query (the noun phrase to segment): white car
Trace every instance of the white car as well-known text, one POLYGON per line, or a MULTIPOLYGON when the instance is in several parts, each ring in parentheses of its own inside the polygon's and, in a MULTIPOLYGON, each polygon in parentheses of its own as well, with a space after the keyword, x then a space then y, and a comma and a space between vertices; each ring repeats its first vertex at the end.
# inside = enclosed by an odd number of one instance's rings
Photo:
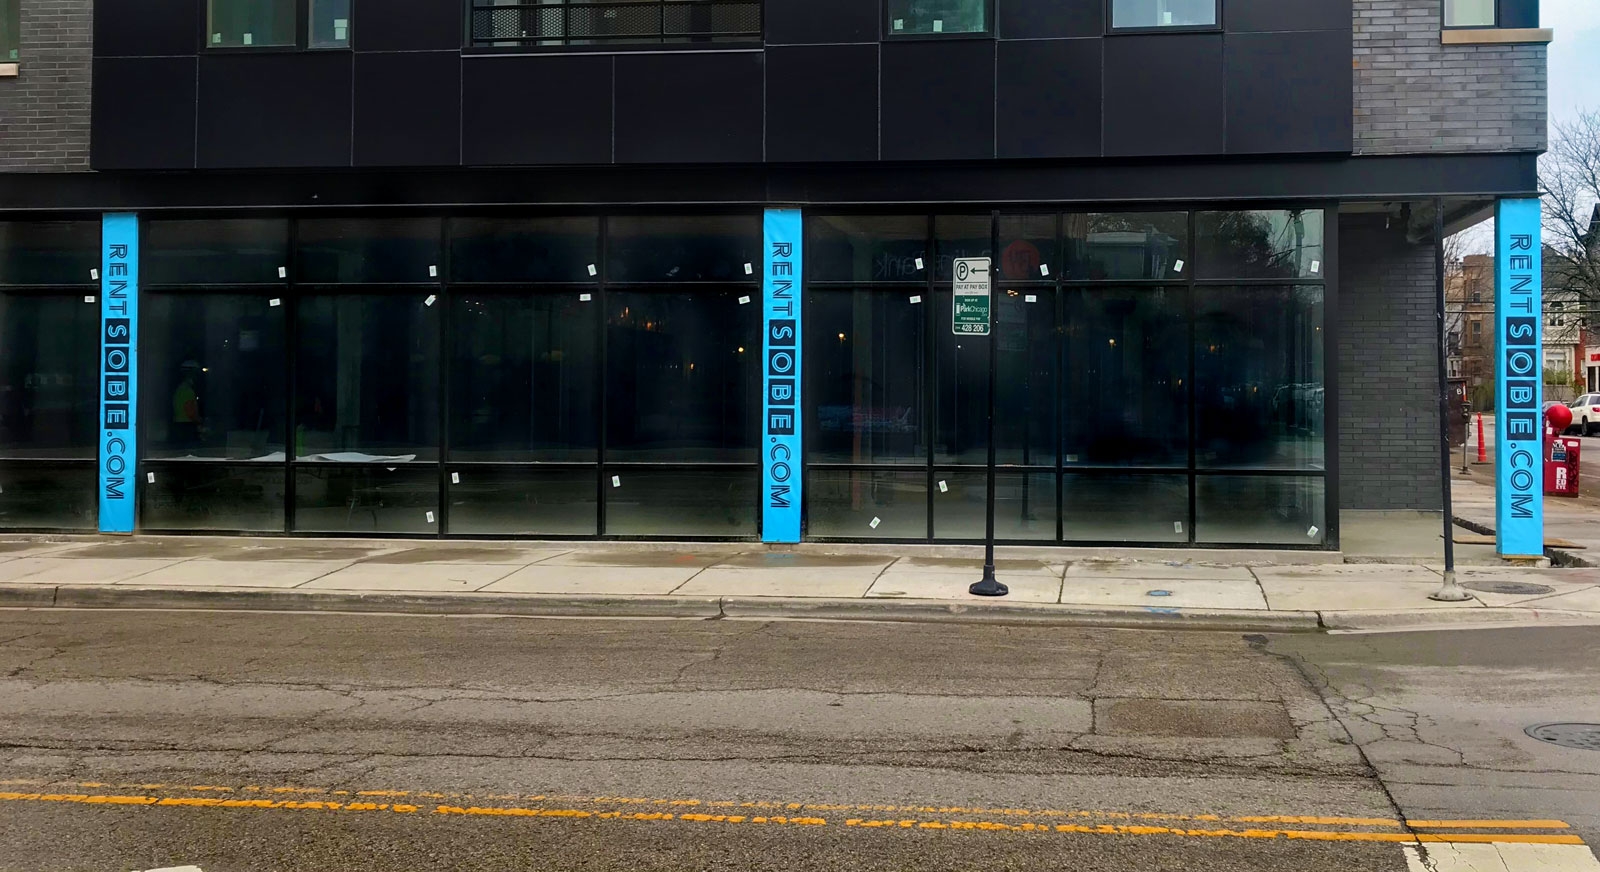
POLYGON ((1600 431, 1600 393, 1593 393, 1580 396, 1568 405, 1573 417, 1572 429, 1582 436, 1588 436, 1600 431))

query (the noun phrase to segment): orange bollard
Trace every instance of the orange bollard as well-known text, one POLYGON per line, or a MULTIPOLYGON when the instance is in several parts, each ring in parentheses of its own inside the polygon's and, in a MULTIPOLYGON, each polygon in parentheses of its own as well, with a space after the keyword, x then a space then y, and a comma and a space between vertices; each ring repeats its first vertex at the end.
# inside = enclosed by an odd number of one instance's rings
POLYGON ((1478 412, 1477 417, 1477 451, 1479 463, 1487 463, 1487 457, 1482 414, 1478 412))

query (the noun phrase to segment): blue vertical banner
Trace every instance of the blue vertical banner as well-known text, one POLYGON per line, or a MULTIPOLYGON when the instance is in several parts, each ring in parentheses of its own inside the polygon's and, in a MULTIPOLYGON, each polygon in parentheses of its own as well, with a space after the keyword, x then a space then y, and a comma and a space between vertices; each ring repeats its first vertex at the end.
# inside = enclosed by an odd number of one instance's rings
POLYGON ((101 342, 99 488, 99 531, 110 533, 134 532, 137 464, 137 362, 139 230, 137 214, 110 213, 103 215, 101 281, 101 342))
POLYGON ((762 539, 769 543, 798 543, 801 536, 802 477, 801 394, 802 309, 799 296, 802 285, 802 214, 800 209, 766 209, 764 216, 763 286, 764 372, 762 539))
POLYGON ((1543 557, 1543 523, 1542 318, 1541 207, 1538 198, 1500 200, 1497 204, 1495 258, 1496 286, 1496 382, 1498 402, 1496 453, 1496 546, 1502 557, 1543 557))

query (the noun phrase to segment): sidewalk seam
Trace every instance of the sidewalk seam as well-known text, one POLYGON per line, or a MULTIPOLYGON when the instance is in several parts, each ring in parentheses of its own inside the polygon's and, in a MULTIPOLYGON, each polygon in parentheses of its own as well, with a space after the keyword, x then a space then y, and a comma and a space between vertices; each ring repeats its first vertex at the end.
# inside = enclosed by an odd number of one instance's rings
POLYGON ((361 561, 357 561, 339 566, 317 575, 289 588, 291 590, 297 590, 314 581, 319 580, 335 573, 339 572, 357 565, 361 561))

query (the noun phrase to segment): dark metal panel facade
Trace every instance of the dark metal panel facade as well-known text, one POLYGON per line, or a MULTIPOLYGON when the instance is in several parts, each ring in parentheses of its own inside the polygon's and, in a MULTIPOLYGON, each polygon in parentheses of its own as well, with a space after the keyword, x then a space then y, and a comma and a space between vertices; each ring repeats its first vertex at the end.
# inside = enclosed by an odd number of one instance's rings
POLYGON ((1057 158, 1096 157, 1102 152, 1102 39, 1061 39, 1055 40, 1002 41, 998 44, 996 126, 997 153, 999 158, 1057 158))
POLYGON ((461 57, 458 52, 359 53, 355 56, 354 163, 358 166, 450 166, 460 164, 461 96, 461 57))
POLYGON ((613 143, 613 59, 605 56, 507 56, 462 58, 462 159, 468 165, 491 166, 610 163, 613 143), (517 106, 522 99, 532 100, 536 94, 540 110, 530 112, 517 106))
POLYGON ((351 165, 352 55, 346 52, 319 53, 225 54, 204 56, 200 59, 197 163, 202 168, 259 167, 338 167, 351 165))
POLYGON ((802 162, 871 161, 878 158, 879 105, 878 98, 879 47, 875 44, 775 47, 766 51, 766 159, 776 163, 802 162))
POLYGON ((885 160, 956 160, 994 158, 994 132, 995 42, 989 38, 964 40, 924 40, 887 42, 883 45, 881 95, 882 117, 881 157, 885 160))

